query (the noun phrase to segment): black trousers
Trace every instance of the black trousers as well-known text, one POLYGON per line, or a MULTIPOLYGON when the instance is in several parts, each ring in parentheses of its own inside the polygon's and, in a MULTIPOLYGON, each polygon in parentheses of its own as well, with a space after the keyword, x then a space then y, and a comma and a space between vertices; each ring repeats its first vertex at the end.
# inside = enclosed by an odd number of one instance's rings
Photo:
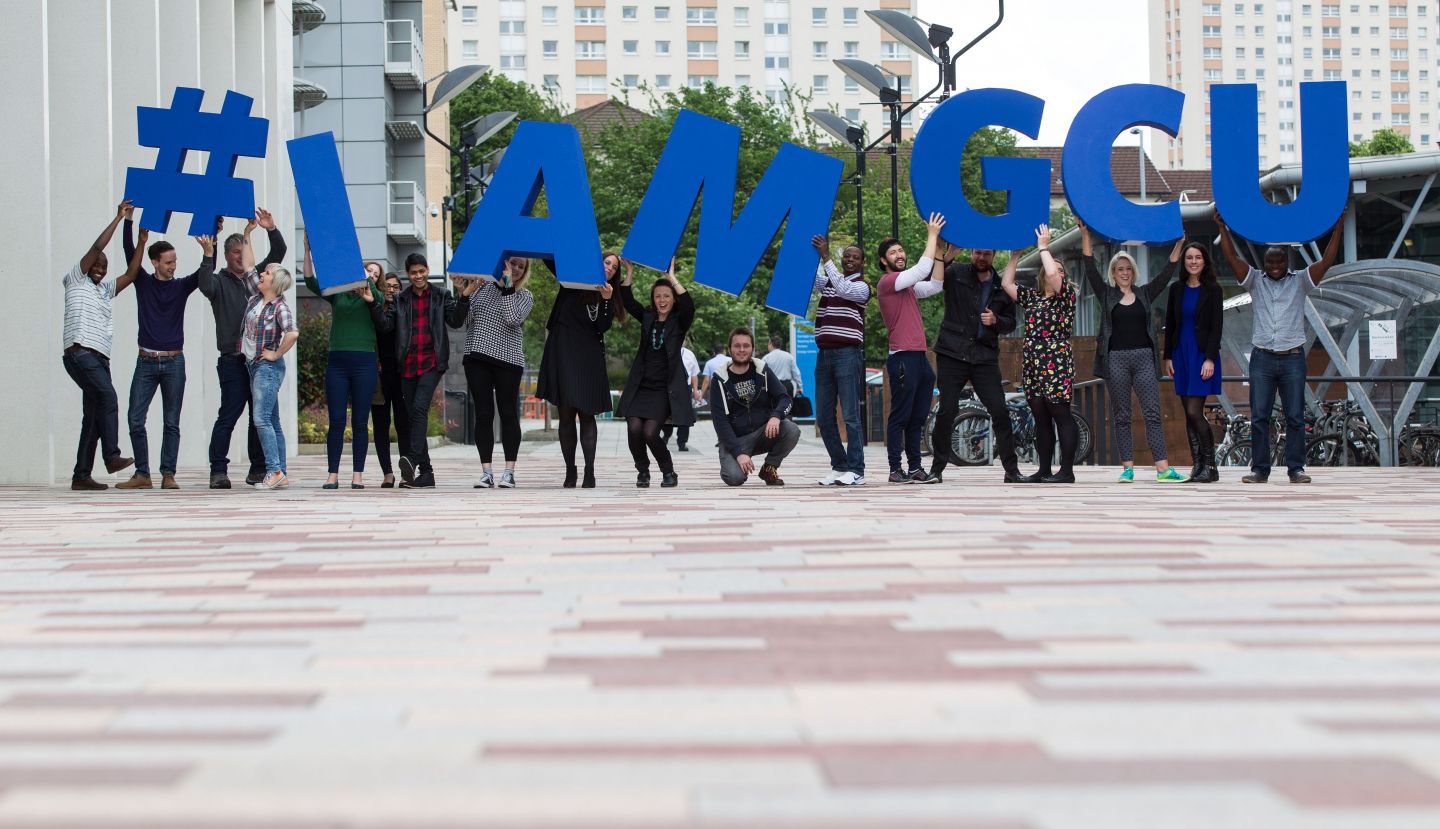
POLYGON ((442 378, 442 372, 432 369, 417 377, 401 377, 402 392, 409 418, 410 446, 401 445, 402 454, 413 462, 421 474, 433 473, 428 450, 428 419, 431 402, 442 378))
POLYGON ((1014 446, 1014 438, 1002 384, 1002 377, 998 363, 978 363, 959 360, 937 353, 937 383, 940 393, 939 407, 931 440, 935 469, 943 470, 948 462, 949 439, 958 411, 960 394, 967 382, 971 384, 978 398, 990 416, 997 453, 1006 471, 1019 472, 1014 446))
POLYGON ((85 350, 77 350, 63 354, 62 362, 67 372, 82 392, 82 426, 72 480, 87 478, 93 474, 97 442, 101 447, 102 457, 107 461, 119 456, 118 435, 118 398, 111 379, 109 360, 97 353, 85 350))
POLYGON ((380 388, 385 399, 383 403, 371 405, 372 437, 378 460, 384 475, 393 475, 390 434, 392 416, 400 450, 402 454, 409 445, 410 423, 408 410, 405 406, 399 374, 382 370, 380 374, 380 388))
POLYGON ((523 367, 504 364, 468 354, 464 360, 464 369, 474 409, 474 429, 476 445, 482 464, 492 464, 494 441, 494 421, 498 410, 501 427, 501 439, 506 462, 516 461, 521 440, 521 430, 519 416, 519 389, 523 374, 523 367))

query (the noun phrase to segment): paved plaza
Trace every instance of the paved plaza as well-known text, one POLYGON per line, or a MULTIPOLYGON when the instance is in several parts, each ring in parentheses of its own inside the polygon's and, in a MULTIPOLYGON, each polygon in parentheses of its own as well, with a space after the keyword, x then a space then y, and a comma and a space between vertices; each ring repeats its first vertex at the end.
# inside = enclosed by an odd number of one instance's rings
POLYGON ((465 446, 437 450, 437 491, 321 491, 323 457, 295 459, 296 487, 277 493, 204 491, 201 470, 182 470, 183 493, 2 489, 0 500, 0 828, 230 829, 451 828, 1005 829, 1282 827, 1418 829, 1440 825, 1440 476, 1435 470, 1317 470, 1313 486, 1242 486, 1234 469, 1216 486, 1112 485, 1115 469, 1082 467, 1075 487, 1001 486, 997 470, 952 470, 941 487, 883 485, 884 450, 870 448, 870 486, 846 491, 812 486, 828 464, 810 434, 785 468, 786 490, 721 485, 707 424, 679 458, 680 489, 635 490, 618 423, 604 425, 600 490, 561 490, 558 446, 527 444, 516 490, 473 491, 479 463, 465 446))

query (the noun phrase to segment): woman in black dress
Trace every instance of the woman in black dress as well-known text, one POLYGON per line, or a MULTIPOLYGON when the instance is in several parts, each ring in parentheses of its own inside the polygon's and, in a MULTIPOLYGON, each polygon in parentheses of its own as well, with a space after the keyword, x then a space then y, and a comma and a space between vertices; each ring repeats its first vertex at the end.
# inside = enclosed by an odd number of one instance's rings
MULTIPOLYGON (((396 334, 393 329, 387 332, 377 331, 377 355, 379 366, 379 381, 371 409, 373 442, 384 476, 381 488, 394 488, 396 483, 391 460, 390 428, 393 421, 400 447, 408 446, 409 437, 409 419, 403 403, 395 341, 396 334)), ((378 281, 387 304, 393 304, 401 289, 400 277, 395 273, 387 273, 378 281)), ((384 270, 376 262, 366 265, 367 275, 384 270)))
POLYGON ((661 430, 666 421, 678 426, 693 426, 695 417, 690 401, 690 387, 680 350, 694 318, 694 304, 675 274, 673 259, 669 271, 651 287, 651 308, 645 308, 635 299, 628 269, 619 291, 624 306, 641 324, 641 337, 618 410, 627 419, 628 443, 637 468, 637 487, 648 487, 650 480, 647 446, 662 471, 662 488, 679 485, 672 458, 661 435, 661 430))
POLYGON ((612 299, 619 272, 620 257, 608 252, 604 257, 606 282, 590 291, 559 287, 547 324, 547 334, 538 375, 536 396, 557 406, 559 410, 559 439, 566 468, 564 488, 575 488, 577 481, 576 452, 577 442, 583 453, 585 465, 582 488, 595 488, 594 464, 597 439, 596 414, 612 411, 603 336, 614 320, 624 321, 624 311, 612 299))

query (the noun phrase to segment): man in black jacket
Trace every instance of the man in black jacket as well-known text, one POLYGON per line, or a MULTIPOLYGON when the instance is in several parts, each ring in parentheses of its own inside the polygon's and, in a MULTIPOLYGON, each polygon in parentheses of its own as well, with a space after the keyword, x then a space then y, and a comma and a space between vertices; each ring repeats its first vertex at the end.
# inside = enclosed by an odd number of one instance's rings
POLYGON ((464 323, 455 298, 442 287, 437 288, 430 286, 428 263, 423 254, 411 253, 404 262, 411 289, 400 292, 393 304, 387 304, 381 323, 382 332, 394 331, 402 394, 409 417, 410 445, 401 447, 400 465, 402 476, 401 488, 434 488, 435 481, 428 451, 428 420, 431 401, 448 367, 449 346, 447 324, 457 326, 464 323))
POLYGON ((934 461, 930 475, 940 481, 949 458, 950 436, 956 419, 961 391, 968 381, 991 418, 996 451, 1004 467, 1006 483, 1021 483, 999 365, 999 336, 1016 330, 1015 304, 1001 288, 992 265, 994 250, 972 248, 969 263, 952 262, 959 250, 941 241, 941 255, 935 262, 932 279, 943 279, 944 313, 934 346, 940 401, 931 440, 934 461))
POLYGON ((762 360, 753 359, 754 339, 749 329, 737 328, 730 334, 729 342, 730 364, 715 371, 709 392, 710 408, 720 446, 721 479, 729 486, 740 486, 756 471, 753 456, 761 452, 767 453, 758 475, 768 486, 784 486, 784 481, 778 476, 778 467, 795 447, 799 438, 799 428, 787 418, 793 398, 786 387, 762 360))

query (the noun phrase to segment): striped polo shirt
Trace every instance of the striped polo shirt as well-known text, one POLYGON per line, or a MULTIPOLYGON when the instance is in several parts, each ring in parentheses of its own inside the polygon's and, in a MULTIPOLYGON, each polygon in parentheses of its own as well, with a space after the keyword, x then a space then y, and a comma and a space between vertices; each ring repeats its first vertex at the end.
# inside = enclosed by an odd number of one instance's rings
POLYGON ((843 275, 833 263, 827 260, 818 268, 813 289, 819 291, 821 297, 815 318, 815 336, 817 346, 822 349, 864 345, 865 308, 870 298, 870 287, 861 273, 843 275))
POLYGON ((77 262, 63 280, 65 303, 63 332, 64 336, 64 349, 76 344, 93 350, 110 357, 113 335, 112 303, 115 293, 115 280, 95 283, 77 262))

